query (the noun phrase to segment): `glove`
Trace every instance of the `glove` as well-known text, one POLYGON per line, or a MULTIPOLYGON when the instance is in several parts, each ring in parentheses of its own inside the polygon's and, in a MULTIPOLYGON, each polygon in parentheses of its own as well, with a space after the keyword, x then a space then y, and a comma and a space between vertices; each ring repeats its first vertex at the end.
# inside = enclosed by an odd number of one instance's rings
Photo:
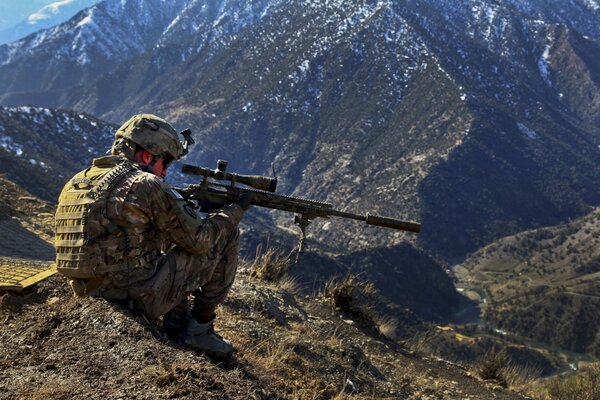
POLYGON ((237 203, 244 211, 246 211, 250 208, 252 199, 253 199, 253 194, 250 192, 246 192, 241 195, 241 196, 237 203))

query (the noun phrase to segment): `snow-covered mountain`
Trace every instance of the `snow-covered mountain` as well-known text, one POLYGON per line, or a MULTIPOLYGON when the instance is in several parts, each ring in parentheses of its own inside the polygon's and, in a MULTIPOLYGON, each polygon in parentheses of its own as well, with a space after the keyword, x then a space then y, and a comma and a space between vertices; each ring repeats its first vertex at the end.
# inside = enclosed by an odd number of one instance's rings
MULTIPOLYGON (((14 25, 0 30, 0 44, 13 42, 39 30, 46 29, 68 20, 78 12, 99 2, 101 0, 62 0, 55 1, 45 5, 14 25)), ((11 7, 16 7, 16 4, 11 7)))
POLYGON ((20 107, 0 107, 0 171, 8 179, 18 184, 31 193, 49 201, 54 202, 67 179, 90 163, 91 159, 102 156, 113 140, 115 127, 84 113, 27 106, 20 107))
MULTIPOLYGON (((27 103, 84 110, 117 123, 137 111, 150 111, 163 115, 182 127, 192 126, 201 142, 187 160, 212 165, 218 157, 233 160, 229 167, 243 172, 266 173, 274 160, 285 192, 319 198, 351 211, 370 211, 424 222, 419 245, 450 261, 498 238, 531 227, 553 224, 583 213, 600 202, 600 77, 599 12, 591 0, 562 4, 539 1, 494 0, 334 1, 226 0, 214 1, 105 0, 61 25, 0 48, 0 101, 7 105, 27 103)), ((363 248, 393 245, 407 239, 407 235, 333 221, 315 226, 311 237, 335 243, 334 248, 363 248)), ((273 225, 286 226, 286 217, 272 214, 273 225)))
POLYGON ((153 48, 163 32, 182 10, 186 2, 182 0, 163 1, 111 1, 103 2, 83 11, 65 23, 39 32, 13 43, 0 46, 0 64, 12 66, 3 71, 4 82, 12 82, 2 88, 2 92, 9 92, 18 87, 27 91, 54 91, 60 88, 76 86, 80 83, 93 81, 95 77, 110 71, 116 65, 121 65, 153 48), (20 87, 21 82, 28 82, 25 87, 20 87), (35 58, 36 62, 32 63, 31 57, 35 58))

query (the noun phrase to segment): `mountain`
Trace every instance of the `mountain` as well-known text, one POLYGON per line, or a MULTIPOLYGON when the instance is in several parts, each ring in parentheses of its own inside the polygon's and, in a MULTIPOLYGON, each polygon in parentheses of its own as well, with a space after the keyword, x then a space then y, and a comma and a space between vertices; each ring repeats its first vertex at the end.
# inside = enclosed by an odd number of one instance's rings
POLYGON ((474 288, 485 292, 484 319, 508 332, 580 353, 589 353, 600 357, 600 280, 600 208, 596 209, 585 216, 561 225, 536 229, 503 238, 485 247, 472 255, 456 270, 459 276, 460 285, 468 289, 474 288), (548 336, 550 330, 553 334, 548 336))
POLYGON ((24 87, 18 87, 18 91, 42 90, 52 92, 45 95, 48 100, 56 96, 60 88, 69 87, 78 82, 93 81, 96 76, 110 70, 113 64, 124 63, 148 50, 156 39, 181 10, 184 4, 183 0, 175 0, 170 2, 114 1, 104 2, 83 11, 65 23, 39 32, 13 43, 1 46, 0 64, 18 65, 17 69, 7 68, 2 72, 10 74, 5 77, 13 83, 3 87, 2 91, 10 91, 17 86, 19 81, 25 80, 31 83, 24 87), (35 65, 29 63, 30 53, 39 57, 35 65), (135 19, 125 18, 131 15, 137 15, 135 19), (99 18, 102 22, 102 26, 95 23, 99 18))
MULTIPOLYGON (((192 151, 187 161, 211 165, 219 158, 231 160, 230 170, 268 174, 274 161, 283 192, 317 198, 349 211, 369 211, 423 222, 417 245, 439 258, 451 263, 501 237, 530 228, 556 224, 585 213, 600 202, 598 102, 599 91, 599 12, 592 1, 574 1, 569 6, 553 7, 542 1, 517 2, 488 0, 385 2, 223 0, 208 4, 194 1, 108 1, 93 6, 68 22, 0 48, 0 100, 5 104, 29 103, 85 110, 117 123, 138 111, 151 111, 166 117, 180 127, 193 127, 201 145, 192 151), (128 20, 127 27, 118 23, 123 15, 153 16, 128 20)), ((333 220, 315 224, 309 232, 315 240, 326 241, 339 252, 397 245, 413 236, 333 220)), ((287 225, 287 216, 268 215, 274 225, 287 225)))
POLYGON ((88 115, 77 112, 26 106, 20 107, 0 107, 0 171, 9 179, 31 193, 47 201, 56 202, 59 193, 67 179, 90 164, 92 158, 102 156, 111 145, 116 127, 88 115))
POLYGON ((62 0, 53 2, 44 6, 31 14, 26 18, 18 23, 5 29, 0 30, 0 44, 12 42, 22 38, 32 33, 42 29, 46 29, 63 22, 69 19, 82 9, 89 7, 99 2, 99 0, 62 0))

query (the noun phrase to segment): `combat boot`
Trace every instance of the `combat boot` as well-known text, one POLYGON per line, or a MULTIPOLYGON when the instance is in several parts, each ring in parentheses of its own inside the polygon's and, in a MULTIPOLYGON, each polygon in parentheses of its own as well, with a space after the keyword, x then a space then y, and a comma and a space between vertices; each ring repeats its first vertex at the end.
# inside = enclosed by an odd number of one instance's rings
POLYGON ((218 359, 227 359, 233 354, 233 347, 231 343, 214 332, 214 321, 215 317, 214 308, 206 308, 204 309, 196 308, 195 313, 191 312, 189 302, 185 301, 163 316, 163 328, 169 337, 179 344, 189 347, 218 359), (198 318, 202 321, 207 322, 198 322, 198 318))
POLYGON ((186 329, 181 337, 181 343, 210 356, 214 358, 223 360, 229 358, 233 354, 234 348, 232 343, 218 335, 214 331, 214 319, 204 323, 200 323, 193 319, 189 319, 187 325, 186 329))

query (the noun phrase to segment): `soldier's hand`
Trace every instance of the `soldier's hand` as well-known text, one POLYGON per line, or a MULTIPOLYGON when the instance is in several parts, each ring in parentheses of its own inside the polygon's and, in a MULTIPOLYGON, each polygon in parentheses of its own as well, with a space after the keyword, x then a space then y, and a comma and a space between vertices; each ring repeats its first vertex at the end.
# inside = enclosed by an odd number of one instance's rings
POLYGON ((253 194, 248 192, 242 194, 238 202, 236 203, 245 211, 246 211, 250 208, 252 199, 253 199, 253 194))

